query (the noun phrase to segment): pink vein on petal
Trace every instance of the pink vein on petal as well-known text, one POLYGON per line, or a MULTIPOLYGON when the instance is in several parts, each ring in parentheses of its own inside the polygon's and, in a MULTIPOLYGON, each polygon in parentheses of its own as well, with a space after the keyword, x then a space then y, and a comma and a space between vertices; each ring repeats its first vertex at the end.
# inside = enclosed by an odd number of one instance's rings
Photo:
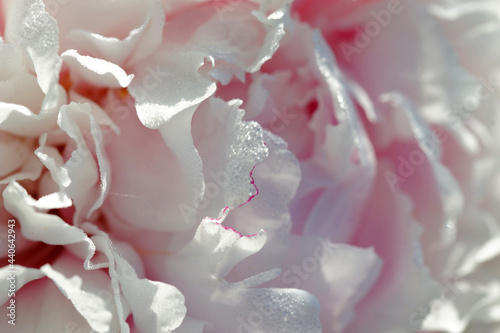
POLYGON ((249 174, 249 176, 251 179, 250 184, 253 185, 256 191, 256 193, 250 196, 247 201, 239 205, 238 208, 248 203, 255 197, 259 194, 259 190, 255 183, 255 180, 253 176, 253 173, 255 169, 256 165, 255 164, 249 174))
POLYGON ((226 230, 229 230, 234 232, 237 234, 241 237, 249 237, 249 238, 258 236, 258 234, 243 235, 232 227, 227 227, 225 226, 220 222, 225 216, 226 211, 231 211, 231 210, 228 205, 223 209, 222 216, 218 218, 209 218, 207 217, 206 219, 220 226, 226 230))

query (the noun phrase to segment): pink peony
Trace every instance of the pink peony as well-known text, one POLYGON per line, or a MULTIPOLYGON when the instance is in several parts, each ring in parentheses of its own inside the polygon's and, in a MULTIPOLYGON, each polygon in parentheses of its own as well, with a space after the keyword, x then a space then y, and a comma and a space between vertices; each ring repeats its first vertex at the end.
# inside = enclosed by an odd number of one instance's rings
POLYGON ((500 225, 499 120, 493 109, 499 104, 496 36, 500 33, 500 7, 492 1, 398 0, 377 1, 305 0, 158 1, 0 0, 0 191, 0 249, 4 264, 0 271, 1 332, 213 332, 380 333, 443 332, 451 333, 496 332, 500 329, 499 239, 500 225))

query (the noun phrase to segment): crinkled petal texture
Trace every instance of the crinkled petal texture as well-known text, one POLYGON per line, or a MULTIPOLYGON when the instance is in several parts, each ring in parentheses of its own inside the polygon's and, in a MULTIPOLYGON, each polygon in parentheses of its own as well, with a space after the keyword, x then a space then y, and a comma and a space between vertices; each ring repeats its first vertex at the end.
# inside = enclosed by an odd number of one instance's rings
POLYGON ((375 285, 358 309, 358 319, 349 326, 346 332, 363 332, 372 329, 376 331, 416 331, 420 326, 423 319, 429 311, 428 305, 431 300, 439 296, 439 289, 437 283, 431 279, 428 269, 424 264, 419 243, 420 227, 413 219, 411 215, 412 207, 411 201, 402 193, 398 191, 391 191, 383 174, 392 168, 385 160, 381 158, 374 191, 362 216, 361 225, 352 241, 356 245, 364 247, 373 246, 384 261, 384 266, 380 277, 375 285), (382 321, 375 319, 387 316, 390 320, 382 321), (399 304, 395 309, 389 304, 399 304))
MULTIPOLYGON (((179 122, 176 127, 172 122, 160 130, 151 130, 142 125, 133 110, 133 101, 129 99, 121 101, 114 93, 110 93, 108 105, 104 108, 114 108, 116 112, 111 115, 112 119, 120 129, 121 135, 112 138, 106 148, 112 172, 112 178, 109 196, 104 206, 106 214, 111 221, 117 220, 124 224, 135 226, 140 229, 164 231, 186 231, 195 224, 195 216, 182 214, 182 205, 197 208, 198 198, 203 195, 203 178, 201 162, 192 142, 186 148, 179 145, 168 145, 175 136, 174 132, 185 131, 189 134, 190 121, 183 116, 189 117, 195 110, 191 110, 179 115, 179 122), (190 156, 195 156, 195 160, 190 160, 190 156), (131 178, 131 171, 135 176, 131 178)), ((189 143, 189 137, 183 136, 189 143)))
POLYGON ((294 223, 293 233, 314 236, 329 236, 333 241, 346 242, 355 230, 359 216, 359 207, 365 203, 374 178, 375 161, 373 149, 359 117, 356 106, 349 93, 349 86, 334 57, 319 32, 312 30, 309 26, 294 21, 280 48, 272 59, 263 66, 263 71, 252 75, 250 84, 243 85, 235 80, 226 87, 221 87, 221 95, 225 97, 246 97, 243 107, 248 110, 248 117, 257 121, 271 131, 285 139, 294 155, 299 159, 302 173, 302 181, 290 207, 294 223))
POLYGON ((245 111, 239 108, 241 101, 235 100, 224 102, 219 99, 213 98, 201 105, 194 116, 192 131, 194 142, 204 163, 203 168, 206 186, 204 198, 199 208, 210 207, 201 212, 201 216, 217 216, 222 207, 235 208, 244 204, 255 197, 258 191, 253 178, 253 171, 258 163, 267 158, 268 152, 262 128, 258 123, 251 121, 243 121, 245 111))
POLYGON ((320 319, 321 319, 323 332, 343 332, 348 324, 352 321, 360 321, 355 308, 373 286, 378 277, 383 262, 372 249, 365 249, 345 244, 334 244, 325 239, 319 238, 292 236, 289 252, 282 265, 283 272, 280 278, 269 283, 274 286, 300 288, 309 292, 317 297, 321 305, 320 319))
MULTIPOLYGON (((180 137, 171 133, 184 131, 180 126, 191 127, 187 120, 193 117, 184 112, 187 118, 179 118, 179 123, 175 126, 169 122, 159 130, 152 130, 144 127, 134 114, 122 120, 118 113, 114 120, 121 130, 123 137, 115 137, 106 148, 114 175, 111 190, 112 195, 105 206, 111 220, 122 221, 139 228, 163 231, 187 231, 205 216, 217 216, 220 210, 225 207, 233 208, 243 204, 256 194, 256 188, 252 180, 252 171, 255 165, 267 156, 267 149, 264 142, 262 129, 257 123, 242 121, 244 111, 238 108, 240 101, 223 102, 219 99, 211 98, 200 105, 192 121, 191 152, 184 150, 177 144, 173 152, 169 147, 170 139, 176 140, 180 137), (199 171, 199 175, 193 171, 195 161, 188 160, 191 154, 204 161, 199 171), (204 192, 195 186, 195 182, 205 184, 204 192), (139 177, 129 177, 131 170, 142 175, 139 177), (123 139, 127 140, 127 144, 123 146, 123 139), (143 149, 145 144, 150 149, 143 149), (146 219, 144 213, 149 212, 146 219)), ((112 103, 118 103, 115 96, 110 96, 112 103)))
POLYGON ((287 207, 299 183, 300 168, 294 156, 287 150, 286 143, 280 138, 266 131, 264 139, 270 154, 264 161, 256 165, 253 174, 254 181, 259 190, 259 194, 249 202, 230 213, 223 224, 247 233, 254 232, 256 227, 266 229, 268 240, 261 251, 246 259, 232 270, 228 278, 233 281, 257 274, 264 269, 281 268, 282 272, 280 277, 267 283, 266 286, 284 288, 298 288, 308 291, 320 300, 321 308, 320 317, 323 332, 342 332, 345 327, 354 317, 354 308, 372 286, 378 277, 381 265, 381 261, 373 251, 342 244, 334 244, 324 238, 316 238, 308 236, 290 236, 291 220, 287 207))
POLYGON ((238 282, 230 283, 223 278, 240 261, 260 250, 266 241, 266 234, 262 231, 255 235, 243 236, 232 229, 222 226, 224 216, 218 220, 206 219, 202 221, 193 239, 179 251, 165 259, 165 276, 184 292, 189 317, 205 320, 216 331, 240 331, 245 330, 253 332, 321 332, 321 325, 318 318, 319 303, 313 296, 303 290, 293 289, 255 288, 259 285, 277 276, 275 271, 267 271, 238 282), (212 306, 206 307, 210 302, 212 306))
MULTIPOLYGON (((111 177, 108 160, 104 147, 104 138, 111 132, 118 132, 118 128, 97 104, 73 92, 69 96, 79 102, 66 104, 67 95, 58 83, 61 60, 58 54, 58 29, 54 20, 45 10, 42 1, 28 2, 3 2, 3 6, 11 14, 6 24, 6 42, 0 41, 3 52, 1 93, 3 113, 1 124, 2 149, 13 157, 11 161, 2 163, 1 178, 3 195, 1 216, 16 220, 16 230, 18 255, 14 261, 27 264, 2 268, 2 284, 4 288, 12 271, 17 271, 16 290, 20 318, 27 319, 17 321, 20 330, 38 332, 79 330, 99 332, 129 332, 128 316, 133 314, 134 326, 142 332, 169 332, 179 327, 185 316, 184 297, 176 288, 165 283, 144 278, 144 270, 134 249, 124 243, 114 242, 95 225, 87 221, 98 222, 101 207, 108 193, 111 177), (27 88, 30 98, 22 98, 20 84, 27 88), (54 320, 53 313, 60 314, 59 320, 54 320), (23 308, 22 303, 30 304, 23 308)), ((117 65, 110 71, 89 71, 86 80, 91 82, 98 76, 107 76, 107 86, 127 86, 130 80, 117 65)), ((114 64, 98 61, 74 52, 67 52, 77 66, 101 69, 114 64)), ((10 301, 5 294, 0 302, 5 305, 10 301)), ((9 323, 1 322, 6 331, 12 329, 9 323)), ((7 248, 6 242, 2 240, 1 248, 7 248)))
MULTIPOLYGON (((94 225, 86 224, 84 228, 96 235, 91 238, 98 248, 107 258, 107 266, 109 270, 109 275, 112 280, 112 286, 114 293, 114 298, 117 308, 122 311, 129 307, 134 319, 134 325, 142 332, 170 332, 177 328, 183 320, 186 313, 186 309, 184 305, 184 297, 179 290, 172 286, 159 281, 153 281, 146 278, 139 278, 136 272, 140 267, 134 267, 115 250, 114 245, 106 234, 98 230, 94 225), (126 300, 122 301, 121 297, 126 300)), ((127 318, 127 315, 120 316, 120 331, 129 332, 129 326, 125 321, 127 318)), ((140 264, 136 254, 133 249, 126 251, 133 261, 140 264)), ((123 244, 122 250, 126 248, 127 244, 123 244)))
MULTIPOLYGON (((486 41, 498 33, 498 6, 489 1, 452 3, 444 1, 427 1, 420 3, 387 1, 379 2, 366 1, 355 4, 338 20, 329 24, 314 2, 310 7, 299 1, 295 8, 300 16, 321 29, 338 59, 341 68, 364 89, 373 103, 369 109, 362 99, 357 100, 365 110, 364 123, 378 160, 378 178, 384 177, 387 187, 412 205, 406 216, 423 227, 416 237, 422 244, 423 260, 430 269, 431 276, 440 282, 442 290, 441 298, 433 302, 432 308, 424 304, 415 312, 407 313, 407 330, 416 331, 424 320, 424 330, 431 332, 439 331, 454 332, 494 331, 499 319, 491 311, 497 301, 496 283, 480 272, 498 257, 498 247, 490 245, 498 240, 499 225, 498 209, 492 207, 490 203, 498 200, 498 191, 494 190, 498 176, 498 146, 493 143, 498 137, 498 100, 495 77, 498 66, 495 57, 496 48, 486 41), (484 58, 477 52, 479 44, 484 51, 484 58), (480 283, 475 276, 483 276, 480 283)), ((377 283, 366 301, 383 288, 377 283)), ((370 242, 355 242, 360 245, 377 245, 370 242)), ((385 260, 387 254, 377 251, 385 260)), ((374 192, 385 193, 376 187, 374 192)), ((368 305, 359 307, 365 312, 368 305)), ((352 326, 359 329, 361 322, 352 326)))
MULTIPOLYGON (((119 325, 115 306, 111 301, 110 280, 108 275, 103 271, 99 270, 88 271, 83 268, 80 261, 70 253, 65 253, 52 264, 46 264, 39 269, 25 268, 21 266, 16 266, 17 275, 16 308, 17 319, 15 328, 20 331, 39 332, 46 332, 51 331, 58 332, 73 329, 79 329, 83 331, 110 332, 118 331, 119 325), (53 315, 55 310, 59 317, 64 320, 54 320, 53 315)), ((5 321, 1 323, 2 331, 10 332, 12 326, 5 321)), ((1 276, 6 282, 9 275, 8 268, 2 268, 1 276)), ((5 299, 0 301, 4 303, 5 299)))
MULTIPOLYGON (((16 227, 0 224, 0 234, 16 233, 17 266, 0 268, 0 289, 9 290, 12 270, 17 271, 15 287, 19 329, 24 332, 246 332, 324 332, 333 333, 400 332, 495 332, 499 325, 500 285, 498 281, 500 200, 498 90, 498 51, 491 39, 498 37, 500 11, 494 1, 386 1, 250 0, 232 1, 176 0, 114 1, 0 0, 0 155, 1 220, 15 220, 16 227), (472 49, 485 49, 483 62, 472 49)), ((7 260, 10 242, 0 238, 0 258, 7 260)), ((3 293, 0 302, 4 307, 12 301, 3 293)), ((13 330, 3 319, 0 331, 13 330)))
POLYGON ((144 125, 151 128, 157 128, 168 121, 181 111, 197 105, 215 92, 215 80, 227 84, 234 75, 243 80, 245 72, 253 72, 259 69, 263 62, 270 58, 278 47, 278 43, 284 34, 283 11, 267 16, 258 10, 258 6, 250 2, 242 1, 226 19, 220 19, 217 7, 212 3, 204 3, 179 11, 173 16, 167 18, 163 36, 163 45, 152 57, 134 66, 131 70, 137 75, 131 85, 131 94, 136 100, 136 105, 139 118, 144 125), (195 15, 198 21, 193 21, 188 18, 195 15))
MULTIPOLYGON (((112 310, 106 306, 106 299, 101 297, 97 294, 106 288, 106 274, 95 271, 89 273, 81 268, 76 270, 79 265, 71 265, 69 261, 61 259, 59 263, 64 265, 61 271, 48 265, 43 267, 50 277, 45 277, 39 270, 36 274, 27 272, 19 265, 17 269, 19 282, 25 276, 33 281, 28 283, 16 292, 16 312, 17 320, 15 326, 9 325, 5 319, 0 325, 3 332, 61 332, 79 329, 86 331, 104 332, 117 331, 117 325, 111 322, 112 310), (54 313, 57 313, 57 317, 63 320, 54 320, 54 313), (89 305, 93 308, 89 314, 89 305), (84 276, 85 282, 81 284, 84 276)), ((2 273, 2 277, 5 281, 9 276, 2 273)))
MULTIPOLYGON (((38 270, 21 268, 22 278, 16 288, 23 294, 23 285, 45 276, 52 280, 61 293, 73 304, 79 316, 73 316, 77 319, 83 317, 91 328, 98 332, 130 331, 126 320, 129 314, 134 315, 134 324, 143 332, 169 332, 180 326, 185 314, 184 297, 175 287, 160 282, 138 277, 134 268, 115 251, 115 245, 134 262, 138 264, 137 255, 132 248, 117 242, 114 246, 109 237, 92 224, 86 223, 82 227, 87 233, 95 235, 90 238, 80 229, 66 223, 57 216, 40 212, 41 200, 36 201, 27 194, 25 190, 16 183, 11 183, 3 193, 6 209, 20 221, 23 237, 50 245, 66 246, 81 259, 74 260, 67 256, 59 256, 54 264, 46 264, 38 270), (97 251, 107 260, 94 264, 91 259, 97 251), (109 275, 105 273, 98 268, 108 268, 109 275)), ((27 321, 26 325, 42 325, 39 329, 45 329, 44 320, 27 321)), ((5 278, 9 273, 9 269, 6 267, 1 270, 5 278)), ((49 292, 44 290, 50 287, 43 284, 40 292, 49 292)), ((57 321, 49 325, 61 325, 65 324, 57 321)), ((140 264, 135 268, 142 271, 140 264)))
POLYGON ((321 331, 317 299, 307 292, 283 286, 271 288, 255 288, 279 276, 277 268, 289 250, 288 237, 290 230, 290 220, 287 205, 296 190, 300 175, 296 161, 282 140, 264 131, 254 122, 242 121, 243 111, 238 109, 239 101, 226 102, 216 99, 212 99, 200 106, 193 120, 194 140, 204 161, 207 190, 199 206, 200 214, 209 214, 217 217, 216 209, 223 208, 223 216, 218 219, 206 218, 194 233, 176 234, 169 243, 156 248, 146 242, 137 242, 149 249, 141 252, 147 273, 155 279, 166 281, 178 287, 186 298, 187 316, 181 327, 187 333, 191 329, 201 332, 203 327, 212 327, 221 331, 249 330, 253 332, 296 331, 321 331), (255 234, 243 237, 237 230, 255 234), (268 233, 260 229, 265 227, 268 233))
POLYGON ((66 100, 66 94, 58 82, 58 76, 61 65, 61 59, 57 56, 58 46, 58 39, 56 22, 43 9, 43 3, 36 1, 30 3, 26 1, 4 1, 2 5, 4 13, 9 14, 5 23, 5 40, 0 40, 1 58, 0 111, 0 130, 17 135, 34 138, 47 131, 54 129, 58 109, 66 100))
POLYGON ((106 60, 121 66, 128 66, 149 56, 161 43, 162 31, 164 23, 164 15, 159 1, 149 0, 139 2, 131 1, 123 1, 117 2, 112 0, 100 1, 87 1, 79 0, 63 3, 59 1, 45 0, 45 7, 48 13, 56 19, 59 31, 60 47, 61 52, 74 48, 84 55, 106 60))

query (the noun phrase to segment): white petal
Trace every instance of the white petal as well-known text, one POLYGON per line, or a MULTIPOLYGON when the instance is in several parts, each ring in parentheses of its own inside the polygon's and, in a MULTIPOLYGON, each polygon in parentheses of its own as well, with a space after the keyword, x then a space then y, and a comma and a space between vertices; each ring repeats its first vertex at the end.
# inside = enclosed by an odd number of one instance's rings
POLYGON ((255 284, 264 283, 267 279, 275 277, 275 273, 262 275, 255 280, 249 279, 234 283, 229 283, 223 279, 223 274, 231 269, 238 258, 243 258, 261 249, 263 233, 259 235, 245 236, 247 240, 241 242, 242 236, 233 229, 223 227, 220 223, 224 219, 224 215, 218 220, 205 219, 201 224, 192 241, 179 251, 165 258, 165 264, 164 273, 168 281, 173 281, 185 295, 189 316, 209 322, 218 331, 234 331, 246 329, 253 332, 321 332, 321 326, 318 318, 319 310, 319 304, 313 296, 304 291, 293 289, 252 288, 255 284), (231 253, 237 251, 236 255, 231 253))
POLYGON ((144 125, 149 128, 158 128, 167 122, 175 115, 191 107, 196 106, 215 92, 215 83, 202 76, 198 71, 204 64, 205 57, 198 53, 189 53, 169 54, 160 52, 146 62, 135 66, 132 71, 135 76, 130 86, 129 91, 136 101, 137 114, 144 125))
POLYGON ((75 308, 85 319, 91 328, 100 333, 116 331, 118 327, 118 319, 114 303, 110 302, 108 298, 109 291, 106 289, 109 282, 109 277, 101 270, 86 271, 77 261, 73 260, 71 256, 66 256, 57 260, 53 265, 46 264, 39 269, 58 287, 62 294, 70 300, 75 308))
POLYGON ((123 69, 117 65, 108 61, 88 56, 83 56, 79 54, 77 50, 66 50, 61 56, 63 60, 67 63, 72 71, 72 74, 81 76, 88 82, 93 85, 98 87, 101 86, 113 88, 127 87, 133 79, 133 75, 127 75, 123 69))

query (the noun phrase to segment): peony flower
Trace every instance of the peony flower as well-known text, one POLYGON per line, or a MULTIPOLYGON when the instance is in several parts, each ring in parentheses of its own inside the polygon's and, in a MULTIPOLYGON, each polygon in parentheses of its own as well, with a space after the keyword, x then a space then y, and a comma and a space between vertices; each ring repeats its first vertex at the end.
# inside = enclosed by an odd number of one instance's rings
MULTIPOLYGON (((274 269, 233 283, 223 279, 235 264, 262 248, 266 240, 266 232, 246 237, 209 219, 198 218, 226 213, 249 201, 258 193, 251 176, 255 165, 269 155, 261 127, 256 123, 243 122, 238 100, 227 102, 209 97, 215 89, 214 80, 256 70, 274 51, 284 31, 278 15, 269 19, 264 6, 258 14, 259 5, 246 3, 233 18, 244 32, 255 31, 255 36, 238 45, 235 35, 226 35, 227 21, 221 26, 218 9, 211 4, 187 9, 179 7, 169 15, 157 2, 139 4, 144 17, 117 33, 116 28, 124 17, 120 14, 115 25, 94 26, 95 32, 86 31, 86 24, 70 18, 77 13, 88 15, 106 9, 95 4, 72 3, 65 6, 52 6, 41 2, 2 3, 7 17, 3 43, 23 56, 24 71, 38 81, 33 85, 59 104, 32 103, 32 110, 4 103, 9 120, 33 137, 15 166, 6 165, 3 196, 5 218, 18 224, 12 228, 18 236, 20 246, 16 264, 2 268, 4 285, 13 273, 18 312, 11 311, 12 321, 1 323, 5 329, 56 331, 74 330, 108 332, 202 331, 206 328, 233 331, 258 307, 265 306, 269 317, 261 325, 265 331, 320 331, 319 305, 314 297, 302 290, 258 287, 278 274, 274 269), (195 147, 190 125, 194 110, 204 108, 206 117, 225 134, 217 136, 199 131, 195 147), (203 40, 208 29, 226 39, 227 54, 212 52, 212 42, 203 40), (183 15, 192 15, 195 8, 205 23, 204 29, 185 31, 183 15), (208 177, 220 175, 228 177, 218 198, 210 196, 208 177), (21 182, 28 178, 22 171, 29 166, 30 149, 39 171, 32 177, 33 185, 27 189, 21 182), (26 314, 43 310, 53 313, 65 310, 57 320, 28 320, 26 314), (47 128, 37 132, 25 130, 27 125, 46 113, 49 118, 47 128), (132 151, 146 155, 135 171, 124 163, 132 151), (199 278, 207 287, 198 295, 199 281, 184 284, 177 276, 199 278), (192 249, 194 262, 174 263, 192 249), (178 36, 163 33, 165 17, 178 36), (145 140, 134 147, 135 138, 142 130, 145 140), (210 242, 195 246, 206 232, 210 242), (169 274, 168 265, 175 265, 179 275, 169 274), (34 250, 43 251, 39 258, 29 258, 34 250), (166 252, 172 249, 173 253, 156 257, 154 251, 166 252), (42 295, 49 292, 58 299, 50 300, 42 295), (228 320, 226 311, 234 311, 233 320, 228 320), (201 260, 208 263, 205 268, 195 264, 201 260), (204 196, 210 199, 209 205, 202 202, 204 196), (20 307, 29 301, 33 308, 20 307), (135 179, 130 179, 130 171, 137 173, 135 179), (288 315, 288 325, 281 325, 288 315), (202 164, 201 155, 209 158, 202 164), (210 308, 218 311, 211 315, 210 308)), ((18 143, 6 137, 6 147, 13 150, 25 139, 16 137, 18 143)), ((6 124, 7 134, 18 135, 15 125, 6 124)), ((128 11, 134 18, 140 8, 131 3, 128 11)), ((110 2, 107 11, 119 4, 110 2)), ((10 303, 7 293, 2 303, 10 303)), ((286 212, 286 201, 279 200, 286 212)))
POLYGON ((5 0, 0 2, 0 123, 1 248, 5 266, 0 269, 1 300, 6 314, 0 324, 1 332, 376 332, 494 332, 498 327, 498 219, 498 124, 494 110, 497 103, 495 48, 486 42, 498 31, 498 6, 491 2, 388 1, 156 1, 5 0), (480 66, 469 45, 484 47, 486 62, 480 66))
MULTIPOLYGON (((319 34, 303 24, 294 22, 275 56, 245 84, 237 82, 221 89, 225 99, 244 95, 244 109, 254 110, 251 117, 288 141, 290 149, 299 160, 302 172, 301 184, 291 206, 294 235, 328 236, 332 241, 373 248, 383 261, 380 277, 366 297, 358 303, 356 319, 346 326, 346 332, 413 332, 420 328, 430 331, 462 332, 488 328, 492 332, 498 319, 494 314, 480 315, 497 304, 497 274, 488 271, 498 254, 498 225, 496 216, 489 203, 498 198, 494 189, 486 186, 485 179, 497 177, 498 149, 494 143, 497 130, 489 124, 495 119, 490 100, 485 100, 484 89, 494 86, 491 77, 483 89, 477 83, 485 84, 485 79, 472 77, 459 63, 435 17, 445 17, 446 10, 439 6, 425 6, 403 2, 360 3, 334 2, 329 7, 319 2, 295 2, 295 12, 300 18, 321 29, 328 47, 319 34), (478 118, 468 114, 471 101, 476 103, 478 118), (454 76, 459 85, 450 86, 442 79, 454 76), (337 21, 332 19, 340 7, 345 15, 337 21), (406 52, 408 41, 412 41, 415 55, 406 52), (400 50, 389 56, 386 50, 400 50), (471 299, 458 299, 466 293, 471 299)), ((304 288, 321 300, 323 330, 336 332, 340 321, 332 315, 336 310, 326 309, 325 291, 334 287, 315 284, 304 288)), ((282 282, 292 281, 283 276, 282 282)))

